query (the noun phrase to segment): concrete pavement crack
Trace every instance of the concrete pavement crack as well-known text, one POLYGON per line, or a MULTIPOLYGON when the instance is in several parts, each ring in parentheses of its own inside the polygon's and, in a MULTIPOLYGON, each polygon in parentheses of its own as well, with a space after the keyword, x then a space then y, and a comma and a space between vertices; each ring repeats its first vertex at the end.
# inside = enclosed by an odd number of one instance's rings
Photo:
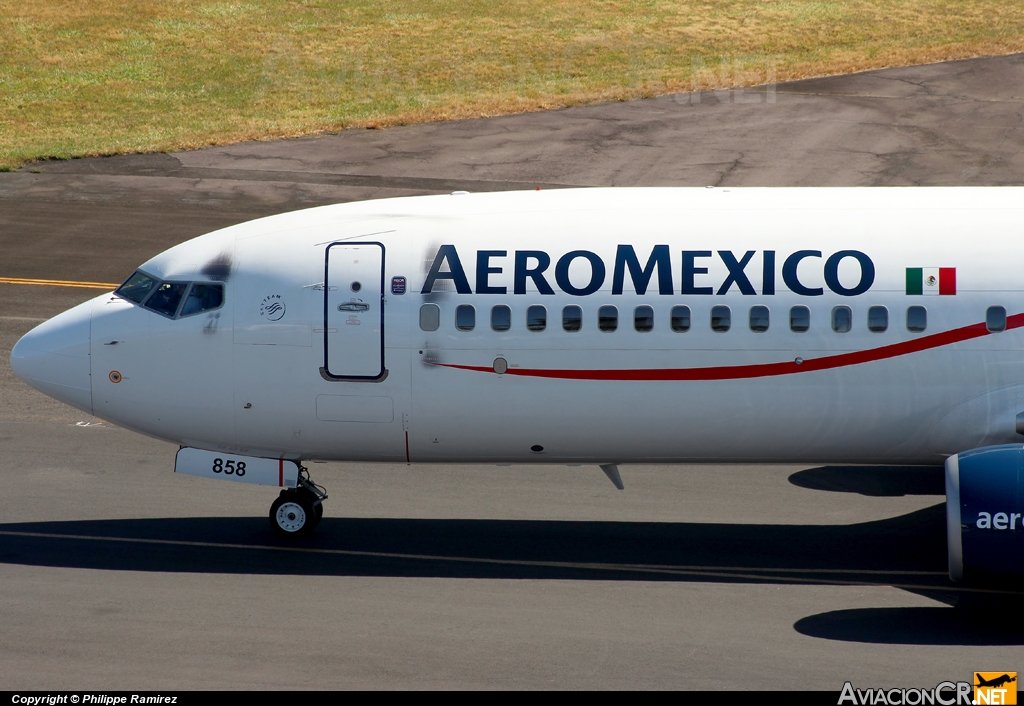
POLYGON ((716 182, 711 186, 722 186, 724 181, 739 167, 741 162, 744 157, 744 153, 740 153, 738 157, 734 159, 731 163, 720 175, 716 182))

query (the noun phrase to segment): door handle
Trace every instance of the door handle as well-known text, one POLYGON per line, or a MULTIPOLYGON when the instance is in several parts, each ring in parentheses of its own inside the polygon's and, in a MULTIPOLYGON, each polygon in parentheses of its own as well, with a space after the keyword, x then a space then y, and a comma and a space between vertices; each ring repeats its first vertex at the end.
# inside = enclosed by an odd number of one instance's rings
POLYGON ((368 311, 371 306, 367 303, 356 302, 352 301, 341 304, 338 305, 338 311, 363 312, 368 311))

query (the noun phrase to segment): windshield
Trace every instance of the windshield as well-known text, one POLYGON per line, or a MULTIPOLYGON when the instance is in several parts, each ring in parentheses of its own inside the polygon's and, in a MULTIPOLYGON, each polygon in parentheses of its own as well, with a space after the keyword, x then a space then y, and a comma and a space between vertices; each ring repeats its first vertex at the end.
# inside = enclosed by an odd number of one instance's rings
POLYGON ((170 317, 174 316, 187 287, 187 283, 174 283, 166 282, 159 285, 155 292, 146 302, 144 306, 147 308, 170 317))
POLYGON ((223 300, 223 286, 218 284, 195 283, 192 287, 179 316, 185 317, 221 307, 223 300))
POLYGON ((133 302, 141 304, 155 287, 157 283, 157 280, 137 270, 127 281, 118 288, 115 293, 133 302))
POLYGON ((137 270, 129 279, 116 290, 115 294, 169 318, 178 318, 190 316, 222 307, 224 302, 224 286, 220 283, 196 282, 164 282, 137 270))

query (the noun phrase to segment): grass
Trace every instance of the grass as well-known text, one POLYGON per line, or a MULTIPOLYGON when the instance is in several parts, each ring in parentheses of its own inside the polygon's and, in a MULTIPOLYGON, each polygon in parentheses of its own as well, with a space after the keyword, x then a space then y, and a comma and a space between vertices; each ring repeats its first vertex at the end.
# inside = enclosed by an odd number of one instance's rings
POLYGON ((592 102, 849 72, 873 68, 1024 51, 1024 5, 1018 0, 887 0, 842 2, 793 0, 614 1, 546 0, 257 0, 246 2, 159 0, 128 4, 106 0, 0 0, 0 169, 12 169, 32 159, 168 150, 337 130, 529 111, 592 102))

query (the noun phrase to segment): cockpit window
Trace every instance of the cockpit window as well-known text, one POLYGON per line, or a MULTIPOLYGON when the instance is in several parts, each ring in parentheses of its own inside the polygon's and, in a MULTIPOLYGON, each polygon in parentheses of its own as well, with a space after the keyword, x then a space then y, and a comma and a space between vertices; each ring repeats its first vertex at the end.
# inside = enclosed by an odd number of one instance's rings
POLYGON ((141 304, 155 287, 157 280, 137 270, 133 275, 118 288, 115 293, 133 302, 141 304))
POLYGON ((219 308, 223 302, 223 285, 216 284, 194 283, 191 288, 180 313, 181 317, 188 316, 219 308))
POLYGON ((224 284, 217 283, 162 282, 140 271, 136 271, 129 279, 116 290, 115 294, 151 310, 171 318, 181 318, 220 308, 224 302, 224 284))
POLYGON ((158 286, 156 290, 144 304, 146 308, 170 317, 174 317, 180 302, 189 284, 185 283, 164 282, 158 286))

